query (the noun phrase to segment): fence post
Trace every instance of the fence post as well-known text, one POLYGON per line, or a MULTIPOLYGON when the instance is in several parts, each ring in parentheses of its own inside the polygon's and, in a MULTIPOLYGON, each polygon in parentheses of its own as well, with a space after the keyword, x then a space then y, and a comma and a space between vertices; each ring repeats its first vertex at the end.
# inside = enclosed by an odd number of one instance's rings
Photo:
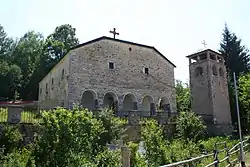
POLYGON ((214 165, 215 167, 219 167, 218 157, 218 153, 217 148, 213 151, 214 153, 214 161, 216 161, 214 165))
POLYGON ((230 159, 229 148, 228 148, 226 143, 225 143, 226 157, 228 157, 227 161, 228 165, 229 163, 231 167, 232 165, 230 161, 230 159))
POLYGON ((122 161, 122 167, 130 167, 130 151, 128 147, 124 146, 121 147, 122 161))

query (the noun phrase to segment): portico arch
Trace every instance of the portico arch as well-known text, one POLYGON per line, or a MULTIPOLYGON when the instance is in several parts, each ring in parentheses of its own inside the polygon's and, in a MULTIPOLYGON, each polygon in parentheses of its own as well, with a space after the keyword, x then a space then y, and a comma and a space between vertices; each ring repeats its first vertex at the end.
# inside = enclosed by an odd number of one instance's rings
POLYGON ((150 111, 151 109, 150 104, 154 103, 153 102, 153 98, 152 97, 147 95, 148 96, 144 96, 142 102, 142 110, 145 111, 150 111))
POLYGON ((97 93, 95 91, 91 90, 87 90, 83 92, 81 100, 81 106, 84 108, 88 108, 90 110, 95 110, 97 107, 97 93))
POLYGON ((125 95, 123 99, 123 110, 127 111, 132 110, 137 110, 137 100, 135 96, 136 95, 131 94, 133 93, 129 93, 125 95))
POLYGON ((109 92, 105 94, 103 102, 104 107, 107 108, 115 110, 117 105, 118 105, 118 99, 117 95, 112 92, 109 92))
POLYGON ((169 101, 167 97, 164 97, 160 98, 158 105, 159 105, 159 110, 168 111, 170 111, 170 105, 169 101))
POLYGON ((153 98, 151 96, 147 95, 148 96, 144 96, 142 100, 142 111, 151 114, 149 115, 154 115, 155 113, 155 104, 153 98))

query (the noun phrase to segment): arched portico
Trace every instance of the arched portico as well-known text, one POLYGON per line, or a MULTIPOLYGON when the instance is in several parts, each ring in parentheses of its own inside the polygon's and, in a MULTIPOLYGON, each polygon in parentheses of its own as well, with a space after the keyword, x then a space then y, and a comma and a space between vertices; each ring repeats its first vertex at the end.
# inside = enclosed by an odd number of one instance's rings
POLYGON ((159 106, 159 110, 161 110, 165 111, 170 112, 170 105, 169 101, 167 97, 162 97, 159 101, 159 105, 158 103, 159 106))
POLYGON ((136 95, 134 95, 130 93, 129 93, 125 95, 123 99, 123 110, 126 111, 132 110, 136 110, 138 109, 137 104, 137 100, 135 96, 136 95))
POLYGON ((154 115, 155 113, 155 104, 153 98, 151 96, 147 95, 148 96, 144 96, 142 102, 142 111, 145 112, 150 113, 150 115, 154 115))
POLYGON ((112 92, 109 92, 105 94, 103 101, 103 106, 104 108, 108 108, 114 110, 114 113, 117 113, 118 111, 118 99, 117 95, 112 92))
POLYGON ((83 92, 81 100, 81 106, 84 108, 88 108, 89 110, 93 110, 97 109, 97 96, 96 92, 95 92, 92 90, 87 90, 83 92))

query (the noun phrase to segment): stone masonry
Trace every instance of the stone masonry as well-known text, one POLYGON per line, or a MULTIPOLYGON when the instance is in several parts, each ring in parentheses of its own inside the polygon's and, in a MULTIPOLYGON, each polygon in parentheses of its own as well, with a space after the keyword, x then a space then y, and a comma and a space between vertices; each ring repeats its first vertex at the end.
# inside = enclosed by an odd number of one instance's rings
POLYGON ((202 116, 208 127, 208 130, 210 134, 218 135, 223 134, 232 134, 232 128, 230 108, 228 91, 227 76, 223 57, 218 53, 212 50, 208 49, 203 51, 187 56, 189 58, 190 80, 190 85, 192 97, 192 110, 197 114, 202 116))
POLYGON ((150 115, 159 109, 167 111, 176 112, 176 99, 174 84, 174 64, 172 63, 158 51, 153 47, 120 40, 106 37, 102 37, 75 47, 67 54, 64 57, 40 83, 39 102, 41 108, 50 108, 60 106, 70 108, 75 104, 79 104, 85 107, 93 110, 111 106, 116 111, 129 111, 134 110, 145 111, 150 115), (54 88, 52 90, 52 84, 54 88))

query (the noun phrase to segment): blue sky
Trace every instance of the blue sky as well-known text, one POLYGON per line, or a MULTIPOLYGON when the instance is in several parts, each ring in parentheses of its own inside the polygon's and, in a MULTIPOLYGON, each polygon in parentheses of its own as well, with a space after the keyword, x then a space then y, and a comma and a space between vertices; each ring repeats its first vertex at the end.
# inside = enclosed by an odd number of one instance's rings
POLYGON ((14 37, 20 37, 26 32, 30 30, 34 30, 41 33, 45 36, 53 32, 56 26, 67 23, 76 28, 76 33, 81 43, 102 36, 113 36, 108 32, 115 27, 120 34, 117 38, 121 39, 144 44, 154 46, 177 66, 175 70, 175 78, 187 81, 189 77, 188 66, 188 61, 185 56, 198 50, 203 48, 202 40, 205 40, 208 48, 214 49, 218 50, 221 37, 221 33, 226 22, 231 30, 236 33, 236 35, 242 39, 243 44, 247 45, 250 44, 250 23, 249 19, 250 15, 250 1, 246 0, 238 1, 234 0, 143 0, 0 0, 0 23, 4 28, 8 35, 14 37))

